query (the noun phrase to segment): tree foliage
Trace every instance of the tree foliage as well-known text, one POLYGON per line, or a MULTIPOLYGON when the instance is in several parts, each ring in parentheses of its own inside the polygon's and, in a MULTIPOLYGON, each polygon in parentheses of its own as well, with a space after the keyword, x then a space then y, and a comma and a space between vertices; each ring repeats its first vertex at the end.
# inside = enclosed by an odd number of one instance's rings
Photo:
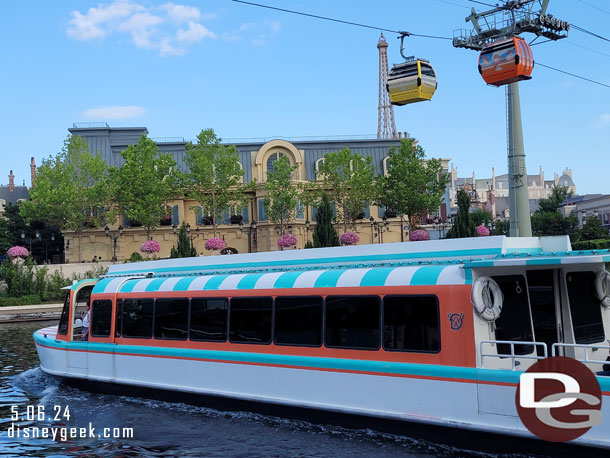
POLYGON ((183 222, 180 227, 178 235, 178 240, 176 246, 172 247, 170 253, 170 258, 176 258, 193 257, 197 256, 197 252, 193 245, 192 241, 189 237, 186 224, 183 222))
POLYGON ((240 210, 246 203, 244 193, 245 187, 240 183, 244 173, 239 163, 239 156, 234 146, 226 146, 221 144, 221 139, 217 137, 212 128, 201 131, 197 138, 197 144, 188 143, 186 147, 186 156, 185 161, 189 168, 189 172, 185 176, 187 191, 207 212, 204 216, 208 216, 211 220, 215 238, 217 234, 217 217, 224 211, 234 206, 240 210))
POLYGON ((159 225, 162 218, 166 217, 170 210, 169 204, 177 194, 177 176, 174 169, 176 164, 169 154, 159 155, 157 144, 143 135, 137 144, 128 146, 121 154, 125 161, 121 168, 114 170, 113 181, 117 203, 123 213, 129 220, 141 223, 146 229, 148 239, 151 232, 159 225))
POLYGON ((475 227, 482 225, 489 227, 493 221, 493 217, 491 211, 479 208, 470 213, 471 218, 475 227))
POLYGON ((601 219, 597 215, 587 216, 582 228, 579 233, 579 240, 582 241, 604 239, 609 237, 608 230, 603 227, 601 219))
POLYGON ((574 215, 564 216, 559 212, 559 207, 572 193, 567 187, 561 186, 555 186, 551 191, 550 197, 538 200, 538 208, 531 217, 533 235, 538 236, 548 236, 567 235, 573 233, 578 223, 577 219, 574 215))
POLYGON ((380 178, 378 184, 379 203, 394 211, 399 215, 405 216, 410 226, 415 227, 421 218, 438 209, 442 202, 448 179, 447 175, 442 172, 442 165, 439 159, 425 159, 425 153, 422 147, 414 144, 412 139, 403 139, 398 149, 391 147, 389 154, 389 158, 387 162, 389 170, 386 176, 380 178))
POLYGON ((343 232, 347 231, 348 227, 353 227, 358 216, 367 205, 375 198, 374 177, 374 167, 370 156, 362 156, 351 152, 349 147, 340 151, 327 153, 319 168, 319 174, 321 175, 324 189, 330 193, 330 199, 336 204, 337 220, 343 225, 343 232))
POLYGON ((22 203, 20 213, 29 222, 36 220, 43 220, 63 231, 73 231, 79 239, 78 262, 82 259, 81 251, 82 233, 85 227, 101 225, 102 220, 112 222, 116 215, 112 209, 112 194, 107 165, 99 156, 90 154, 88 144, 80 136, 71 136, 65 142, 62 151, 54 157, 50 157, 37 169, 35 186, 30 192, 30 199, 22 203))
POLYGON ((323 193, 320 201, 317 207, 316 224, 313 234, 313 246, 317 248, 320 247, 340 246, 339 237, 333 225, 333 211, 328 194, 323 193))
POLYGON ((264 188, 266 195, 263 202, 269 220, 279 228, 280 236, 284 234, 288 224, 294 220, 298 203, 298 189, 292 183, 292 173, 298 167, 291 165, 287 157, 282 154, 273 164, 273 171, 268 171, 267 178, 264 188))
POLYGON ((458 212, 453 221, 453 225, 447 234, 447 238, 459 238, 472 237, 476 236, 476 228, 470 216, 470 198, 468 194, 464 189, 460 189, 457 194, 458 212))
POLYGON ((549 197, 540 199, 538 203, 538 213, 547 212, 557 212, 560 205, 569 197, 574 193, 564 186, 554 186, 549 197))

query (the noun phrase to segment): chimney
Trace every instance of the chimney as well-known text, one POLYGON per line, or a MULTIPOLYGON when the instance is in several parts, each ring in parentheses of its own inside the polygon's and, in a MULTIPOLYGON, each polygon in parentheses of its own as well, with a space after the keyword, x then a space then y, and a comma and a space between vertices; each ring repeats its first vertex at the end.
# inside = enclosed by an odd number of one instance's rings
POLYGON ((31 170, 31 188, 33 189, 34 187, 36 170, 36 166, 34 157, 31 157, 31 162, 30 166, 31 170))
POLYGON ((9 191, 14 191, 14 175, 12 170, 10 170, 9 179, 9 191))

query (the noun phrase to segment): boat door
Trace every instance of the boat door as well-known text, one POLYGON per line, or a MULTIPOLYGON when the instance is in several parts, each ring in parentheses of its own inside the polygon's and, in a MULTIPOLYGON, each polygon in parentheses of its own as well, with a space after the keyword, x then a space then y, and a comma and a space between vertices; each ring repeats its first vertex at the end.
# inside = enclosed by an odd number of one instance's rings
MULTIPOLYGON (((547 356, 551 356, 552 348, 553 344, 564 341, 561 308, 561 302, 559 270, 555 269, 546 269, 544 270, 531 270, 527 271, 527 280, 532 319, 535 341, 545 343, 547 351, 547 356)), ((544 350, 542 346, 537 346, 537 354, 540 358, 544 356, 544 350)))
POLYGON ((67 366, 70 372, 76 374, 86 375, 88 366, 87 343, 83 334, 85 317, 90 300, 91 292, 97 280, 83 280, 70 287, 71 291, 70 316, 70 326, 69 330, 70 342, 77 342, 73 349, 67 352, 67 366))

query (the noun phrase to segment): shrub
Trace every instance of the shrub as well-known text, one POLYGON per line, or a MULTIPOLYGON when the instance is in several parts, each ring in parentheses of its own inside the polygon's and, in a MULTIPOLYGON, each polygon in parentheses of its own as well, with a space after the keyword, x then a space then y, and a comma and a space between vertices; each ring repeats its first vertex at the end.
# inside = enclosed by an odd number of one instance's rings
POLYGON ((146 253, 156 253, 160 251, 160 246, 158 242, 154 240, 148 240, 142 244, 140 248, 140 251, 146 253))
POLYGON ((481 237, 489 236, 490 234, 490 230, 486 227, 484 225, 480 225, 476 227, 477 235, 481 237))
POLYGON ((307 249, 314 248, 314 245, 312 241, 310 240, 308 240, 305 245, 304 248, 307 249))
POLYGON ((137 252, 133 252, 127 262, 137 262, 144 261, 144 259, 141 254, 137 252))
POLYGON ((219 250, 225 247, 225 243, 222 239, 218 238, 211 238, 205 241, 205 248, 208 250, 219 250))
POLYGON ((342 245, 355 245, 357 244, 359 240, 359 236, 354 232, 346 232, 340 236, 340 241, 342 245))
POLYGON ((419 229, 411 232, 409 236, 409 240, 412 241, 423 241, 428 240, 430 239, 430 235, 427 230, 419 229))
POLYGON ((292 234, 285 234, 280 237, 277 242, 278 246, 283 247, 287 247, 294 246, 297 244, 297 240, 295 236, 292 234))
POLYGON ((16 306, 21 305, 19 301, 19 298, 13 297, 0 297, 0 307, 5 307, 16 306))
POLYGON ((29 252, 25 247, 19 246, 14 246, 10 248, 9 248, 7 252, 7 253, 10 258, 19 257, 25 257, 29 256, 29 252))
POLYGON ((593 240, 589 240, 574 242, 571 245, 573 250, 593 250, 610 249, 610 239, 597 239, 593 240))

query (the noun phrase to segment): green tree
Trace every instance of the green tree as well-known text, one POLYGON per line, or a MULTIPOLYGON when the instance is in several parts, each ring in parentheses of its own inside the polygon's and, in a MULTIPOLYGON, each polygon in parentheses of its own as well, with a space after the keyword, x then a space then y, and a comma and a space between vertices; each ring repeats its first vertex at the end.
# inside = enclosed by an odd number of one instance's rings
POLYGON ((554 186, 551 191, 550 197, 546 198, 540 199, 538 203, 538 212, 557 212, 560 205, 569 197, 574 193, 564 186, 554 186))
POLYGON ((578 222, 577 218, 572 215, 565 217, 557 211, 544 211, 542 212, 538 211, 533 214, 531 219, 533 234, 536 236, 549 236, 566 235, 572 233, 578 222))
POLYGON ((457 194, 458 212, 453 221, 453 225, 447 234, 447 238, 455 238, 474 237, 476 234, 476 230, 470 215, 470 198, 468 194, 464 189, 460 189, 457 194))
POLYGON ((425 159, 425 153, 422 147, 414 144, 412 139, 402 139, 398 150, 394 146, 390 150, 387 163, 389 169, 387 175, 378 180, 378 201, 387 208, 392 210, 401 216, 401 222, 405 216, 410 227, 415 227, 422 217, 437 210, 442 202, 448 180, 447 175, 442 172, 442 165, 439 159, 425 159))
POLYGON ((347 148, 340 151, 327 153, 319 167, 319 173, 322 178, 324 189, 330 193, 330 199, 336 204, 337 220, 343 225, 343 232, 347 232, 348 226, 353 227, 358 216, 362 211, 375 197, 374 178, 374 167, 370 156, 363 156, 353 153, 347 148))
POLYGON ((212 223, 215 237, 217 236, 217 216, 233 206, 240 210, 246 203, 244 196, 245 185, 240 184, 244 173, 239 162, 239 156, 234 146, 226 146, 221 144, 221 139, 217 137, 212 129, 201 130, 196 144, 188 143, 186 147, 186 157, 185 161, 189 168, 189 172, 185 176, 187 191, 208 213, 212 223))
POLYGON ((324 247, 339 246, 340 244, 339 237, 333 225, 333 212, 328 194, 323 193, 320 201, 317 207, 316 224, 313 234, 313 247, 324 247))
POLYGON ((170 254, 170 258, 176 258, 193 257, 197 256, 197 252, 193 245, 192 241, 189 237, 187 231, 187 225, 183 222, 180 227, 178 237, 177 245, 171 248, 170 254))
POLYGON ((160 224, 160 220, 166 216, 170 210, 169 205, 179 192, 177 188, 177 176, 174 169, 176 164, 169 154, 159 155, 157 144, 143 135, 137 144, 128 146, 121 154, 125 162, 120 169, 115 169, 113 173, 113 186, 115 190, 116 202, 125 216, 130 220, 139 222, 146 228, 147 238, 150 238, 150 233, 160 224))
POLYGON ((492 223, 493 219, 492 213, 488 210, 482 209, 477 209, 469 214, 471 218, 475 227, 482 225, 489 227, 492 223))
POLYGON ((601 219, 597 215, 593 215, 587 217, 580 232, 580 240, 594 240, 607 238, 609 237, 608 230, 603 227, 601 219))
POLYGON ((292 183, 292 173, 298 167, 291 165, 287 157, 282 154, 273 164, 273 171, 268 171, 267 176, 267 181, 264 186, 266 193, 263 203, 269 220, 279 228, 280 235, 284 235, 287 225, 294 219, 298 202, 298 189, 292 183))
POLYGON ((72 230, 78 239, 78 262, 82 259, 81 249, 83 232, 86 226, 98 226, 103 221, 112 221, 116 214, 112 210, 112 194, 107 166, 99 156, 90 154, 87 142, 77 135, 67 139, 61 152, 54 157, 50 157, 37 169, 35 186, 30 192, 29 200, 21 203, 20 213, 27 221, 42 220, 53 226, 57 227, 63 232, 72 230))

